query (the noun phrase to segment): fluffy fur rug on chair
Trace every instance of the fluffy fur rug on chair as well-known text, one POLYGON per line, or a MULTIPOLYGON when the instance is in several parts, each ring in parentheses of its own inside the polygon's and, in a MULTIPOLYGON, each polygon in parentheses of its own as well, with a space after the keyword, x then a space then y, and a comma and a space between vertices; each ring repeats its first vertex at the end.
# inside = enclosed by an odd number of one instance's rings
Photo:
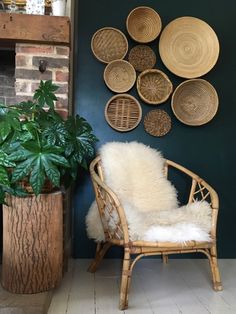
MULTIPOLYGON (((209 234, 211 226, 211 210, 210 205, 206 202, 197 202, 180 207, 178 205, 176 188, 165 177, 163 171, 164 159, 160 152, 141 143, 133 142, 126 143, 116 142, 110 142, 101 147, 100 152, 105 179, 106 184, 115 192, 124 208, 128 223, 130 238, 133 241, 137 240, 156 241, 184 242, 189 240, 204 241, 211 241, 209 234)), ((96 202, 93 202, 86 217, 87 232, 89 237, 97 241, 104 241, 104 236, 103 229, 96 202)))

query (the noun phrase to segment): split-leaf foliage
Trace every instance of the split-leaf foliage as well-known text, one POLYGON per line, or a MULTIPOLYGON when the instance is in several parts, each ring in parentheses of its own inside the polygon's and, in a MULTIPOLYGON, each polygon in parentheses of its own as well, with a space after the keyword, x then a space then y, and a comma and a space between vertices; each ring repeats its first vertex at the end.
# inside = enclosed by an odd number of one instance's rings
POLYGON ((15 105, 8 106, 0 104, 0 203, 5 203, 5 197, 7 193, 17 196, 24 196, 28 194, 21 186, 21 180, 27 180, 31 186, 34 194, 38 195, 41 192, 46 179, 50 181, 54 187, 62 187, 66 188, 76 179, 79 166, 87 168, 88 163, 94 155, 94 145, 97 140, 90 125, 84 118, 77 115, 63 119, 55 110, 54 103, 57 99, 54 92, 59 88, 50 81, 41 81, 39 87, 35 92, 31 101, 22 102, 15 105))

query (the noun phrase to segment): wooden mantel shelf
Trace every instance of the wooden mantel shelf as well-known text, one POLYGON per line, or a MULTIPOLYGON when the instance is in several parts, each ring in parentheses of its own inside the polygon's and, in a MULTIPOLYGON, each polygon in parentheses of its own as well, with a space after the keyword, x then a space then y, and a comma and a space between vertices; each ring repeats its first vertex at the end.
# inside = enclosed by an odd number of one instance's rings
POLYGON ((40 15, 19 14, 11 13, 0 13, 0 41, 22 42, 43 43, 47 44, 64 45, 70 45, 70 19, 67 17, 40 15))

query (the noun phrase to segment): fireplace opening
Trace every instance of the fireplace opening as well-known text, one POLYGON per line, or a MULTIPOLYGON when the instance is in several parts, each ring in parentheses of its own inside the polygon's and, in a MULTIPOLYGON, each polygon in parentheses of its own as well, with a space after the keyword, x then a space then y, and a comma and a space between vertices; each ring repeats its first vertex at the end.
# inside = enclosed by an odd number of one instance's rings
POLYGON ((14 103, 15 99, 15 48, 14 46, 10 46, 2 45, 4 46, 0 46, 0 103, 6 105, 14 103))

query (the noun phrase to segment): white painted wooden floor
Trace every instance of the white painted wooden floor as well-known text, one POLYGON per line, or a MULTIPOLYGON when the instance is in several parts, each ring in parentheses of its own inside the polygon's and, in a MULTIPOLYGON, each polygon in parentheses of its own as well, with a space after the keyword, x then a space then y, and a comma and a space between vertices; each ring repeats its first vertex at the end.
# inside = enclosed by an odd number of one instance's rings
POLYGON ((55 290, 48 314, 108 314, 112 313, 141 314, 173 314, 177 313, 186 314, 221 314, 236 313, 236 260, 230 259, 219 260, 220 268, 224 290, 221 292, 214 292, 211 287, 210 270, 208 266, 208 261, 203 259, 170 259, 168 265, 163 265, 160 259, 144 259, 138 262, 135 267, 133 272, 130 290, 128 310, 122 311, 118 310, 119 290, 119 282, 121 266, 121 260, 104 260, 95 275, 87 272, 86 270, 91 260, 71 260, 70 271, 66 274, 60 287, 55 290))

